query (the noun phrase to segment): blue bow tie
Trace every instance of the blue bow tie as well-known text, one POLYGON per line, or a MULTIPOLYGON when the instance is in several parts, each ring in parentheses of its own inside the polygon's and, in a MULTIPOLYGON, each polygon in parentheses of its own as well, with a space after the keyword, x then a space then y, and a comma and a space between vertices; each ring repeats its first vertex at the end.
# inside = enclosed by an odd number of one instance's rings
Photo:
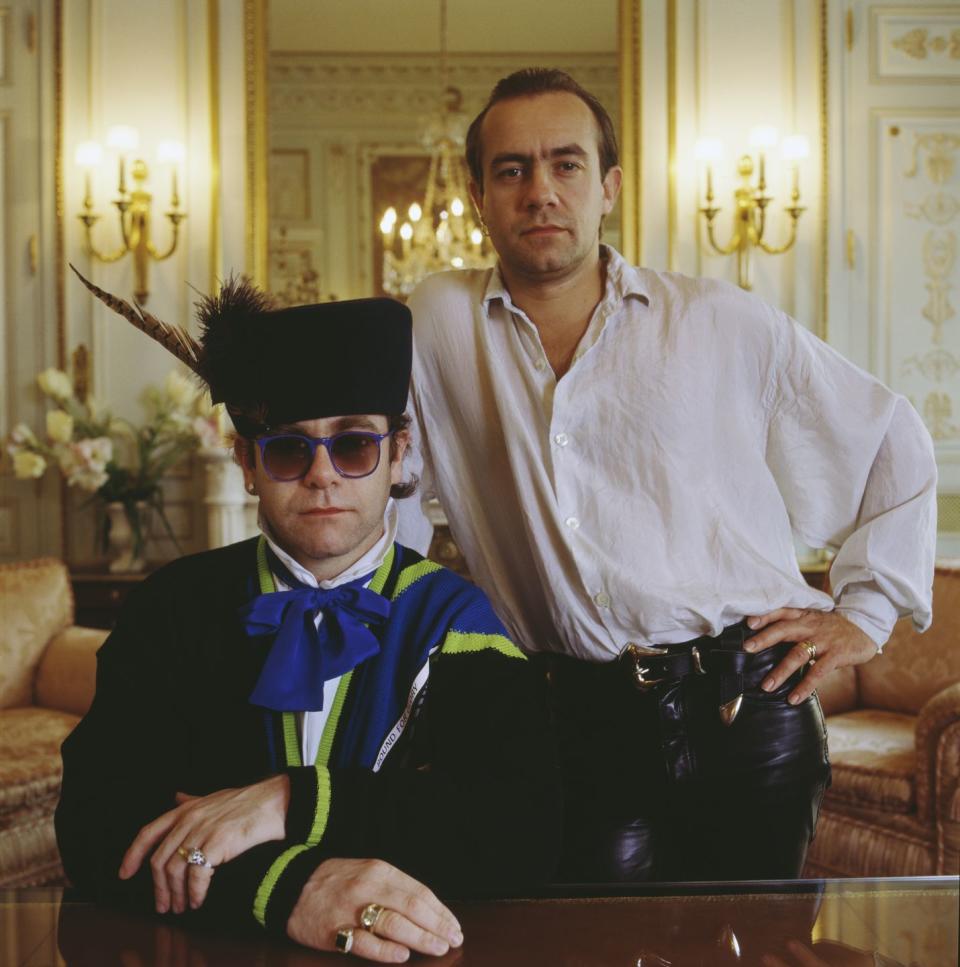
POLYGON ((270 553, 271 568, 292 590, 260 594, 238 611, 248 635, 277 634, 250 699, 252 704, 278 711, 318 711, 323 709, 324 682, 343 675, 380 650, 379 641, 365 624, 380 624, 389 617, 390 601, 364 586, 374 573, 329 590, 314 588, 300 582, 270 553), (322 610, 324 618, 317 627, 314 616, 322 610))

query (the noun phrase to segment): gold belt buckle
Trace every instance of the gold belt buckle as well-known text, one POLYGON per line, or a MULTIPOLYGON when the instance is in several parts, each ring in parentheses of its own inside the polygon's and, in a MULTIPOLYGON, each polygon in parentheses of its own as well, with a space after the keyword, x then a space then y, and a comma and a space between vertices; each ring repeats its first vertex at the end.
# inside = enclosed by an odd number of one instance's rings
POLYGON ((658 649, 651 648, 633 643, 628 643, 626 649, 633 663, 633 673, 634 683, 637 689, 643 692, 649 691, 666 679, 654 679, 645 677, 651 673, 648 667, 642 664, 644 658, 663 657, 663 652, 658 649))

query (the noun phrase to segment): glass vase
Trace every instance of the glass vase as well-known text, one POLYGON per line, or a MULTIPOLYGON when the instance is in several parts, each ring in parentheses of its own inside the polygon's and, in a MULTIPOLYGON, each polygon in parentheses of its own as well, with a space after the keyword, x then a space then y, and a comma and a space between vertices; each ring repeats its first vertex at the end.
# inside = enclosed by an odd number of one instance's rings
POLYGON ((108 524, 107 553, 109 560, 109 569, 111 573, 140 573, 147 567, 145 553, 149 505, 146 501, 138 501, 130 503, 115 501, 105 505, 108 524))

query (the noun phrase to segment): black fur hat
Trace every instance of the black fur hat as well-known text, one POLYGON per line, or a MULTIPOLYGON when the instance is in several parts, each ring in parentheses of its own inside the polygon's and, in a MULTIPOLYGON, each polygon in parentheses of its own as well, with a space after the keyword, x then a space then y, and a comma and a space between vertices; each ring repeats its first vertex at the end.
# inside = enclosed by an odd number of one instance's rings
POLYGON ((216 296, 203 297, 197 306, 201 333, 199 340, 99 288, 80 276, 85 285, 99 298, 186 363, 209 386, 213 402, 224 402, 239 434, 251 437, 277 425, 330 416, 369 414, 395 415, 406 408, 412 357, 411 314, 405 305, 392 299, 374 298, 275 309, 268 296, 244 278, 229 278, 216 296))

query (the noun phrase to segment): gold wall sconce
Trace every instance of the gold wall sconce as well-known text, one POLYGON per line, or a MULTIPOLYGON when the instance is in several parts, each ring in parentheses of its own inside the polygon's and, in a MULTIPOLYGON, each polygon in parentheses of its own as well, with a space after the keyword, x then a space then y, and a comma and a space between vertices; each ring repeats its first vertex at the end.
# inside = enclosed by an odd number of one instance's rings
POLYGON ((705 167, 705 190, 704 203, 699 209, 706 222, 707 239, 711 249, 721 255, 737 254, 737 281, 740 288, 751 290, 751 256, 754 248, 771 255, 782 254, 791 248, 796 240, 798 219, 805 209, 800 203, 799 164, 809 153, 809 144, 804 136, 792 135, 783 139, 780 146, 784 161, 791 166, 791 182, 790 203, 783 208, 789 219, 789 236, 782 245, 772 245, 767 238, 767 209, 774 197, 767 193, 767 152, 777 144, 778 134, 775 128, 761 127, 751 131, 750 146, 756 151, 757 162, 749 152, 740 157, 737 167, 740 183, 734 190, 734 225, 730 240, 725 244, 718 243, 715 232, 715 218, 723 209, 714 205, 714 165, 722 160, 723 146, 719 139, 705 138, 698 141, 696 149, 697 158, 705 167), (757 179, 752 181, 756 170, 757 179))
POLYGON ((115 250, 104 252, 95 247, 92 235, 93 227, 102 216, 95 211, 92 186, 93 174, 103 160, 103 152, 98 142, 86 141, 76 146, 75 161, 85 171, 85 191, 82 212, 77 216, 84 226, 87 251, 94 258, 105 263, 117 262, 128 253, 132 254, 134 266, 134 295, 138 303, 146 303, 149 295, 149 266, 151 261, 161 261, 170 257, 177 248, 180 224, 187 214, 181 209, 178 185, 178 172, 185 159, 184 145, 175 141, 161 141, 158 146, 157 159, 159 164, 172 166, 172 178, 169 210, 164 213, 172 228, 172 239, 165 251, 158 248, 151 237, 151 225, 153 196, 147 188, 148 172, 146 163, 139 158, 129 162, 130 155, 138 149, 139 134, 133 127, 120 126, 109 129, 106 145, 115 152, 118 162, 117 198, 112 202, 118 212, 121 243, 115 250), (127 165, 133 186, 127 184, 127 165))

